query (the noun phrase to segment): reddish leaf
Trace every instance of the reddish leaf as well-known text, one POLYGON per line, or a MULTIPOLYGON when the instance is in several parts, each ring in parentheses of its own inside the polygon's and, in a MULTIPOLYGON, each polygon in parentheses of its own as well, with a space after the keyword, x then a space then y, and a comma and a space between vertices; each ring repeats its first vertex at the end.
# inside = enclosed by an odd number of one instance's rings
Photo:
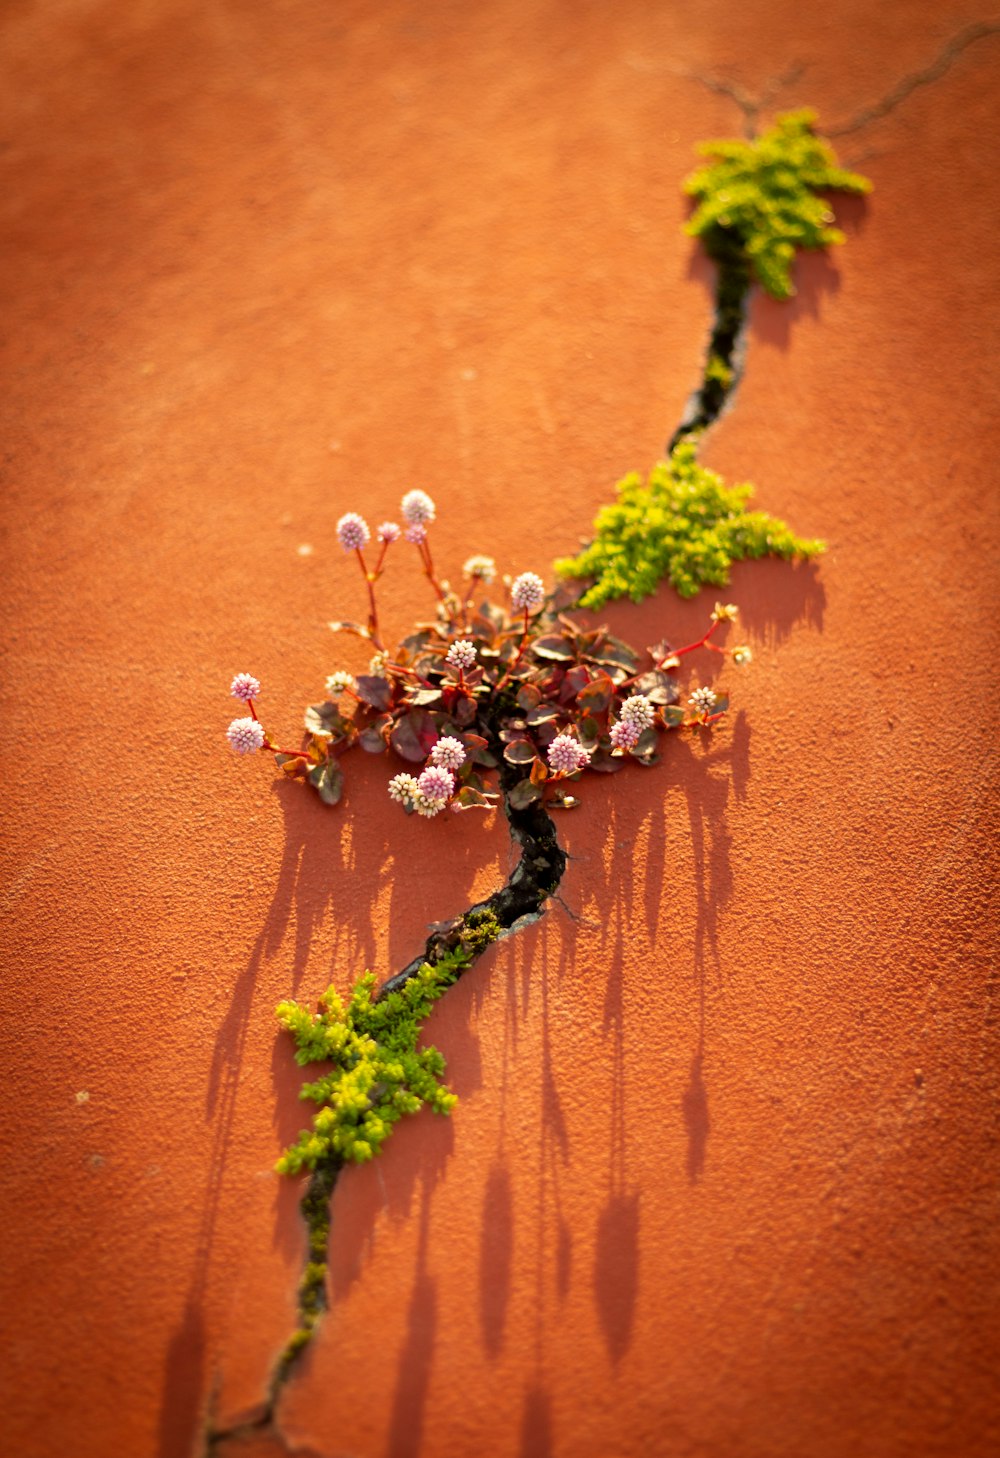
POLYGON ((504 759, 510 764, 527 764, 533 762, 536 757, 535 747, 529 741, 522 739, 508 744, 504 751, 504 759))
POLYGON ((561 662, 573 661, 575 657, 574 645, 563 636, 548 635, 536 639, 531 645, 531 650, 536 656, 546 660, 561 662))
POLYGON ((430 714, 423 710, 415 709, 403 714, 392 731, 390 738, 391 745, 401 758, 413 762, 421 762, 427 758, 438 737, 436 725, 430 714))
POLYGON ((577 706, 587 713, 593 715, 601 714, 606 710, 611 701, 614 691, 614 684, 611 678, 606 674, 601 674, 580 690, 577 696, 577 706))
POLYGON ((377 710, 385 712, 390 706, 392 695, 392 688, 388 680, 381 676, 363 675, 357 678, 357 693, 362 700, 377 710))

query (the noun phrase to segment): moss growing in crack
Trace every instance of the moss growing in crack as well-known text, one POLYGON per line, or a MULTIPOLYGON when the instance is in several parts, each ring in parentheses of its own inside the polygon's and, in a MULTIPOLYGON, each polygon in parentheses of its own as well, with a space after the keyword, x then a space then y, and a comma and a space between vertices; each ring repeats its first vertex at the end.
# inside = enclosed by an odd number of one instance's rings
POLYGON ((629 596, 636 603, 652 593, 666 577, 682 597, 692 597, 702 585, 726 586, 733 561, 772 555, 787 558, 812 556, 824 550, 822 542, 799 538, 783 523, 763 513, 746 509, 754 489, 750 484, 727 486, 722 477, 698 464, 693 442, 681 441, 668 459, 654 467, 647 482, 633 472, 617 484, 618 502, 602 509, 595 522, 596 537, 577 557, 558 560, 556 570, 564 577, 595 580, 579 600, 584 607, 597 608, 613 598, 629 596))
POLYGON ((699 202, 686 228, 691 235, 704 239, 712 257, 720 247, 719 233, 737 237, 758 281, 775 298, 786 299, 796 292, 790 275, 796 248, 818 248, 845 241, 843 233, 832 225, 835 217, 819 193, 832 190, 867 194, 872 184, 864 176, 838 167, 831 146, 814 134, 815 112, 805 109, 782 115, 771 129, 755 140, 730 139, 705 142, 698 151, 713 160, 687 177, 684 190, 699 202))
POLYGON ((444 1058, 435 1047, 417 1048, 421 1027, 436 1001, 501 931, 491 912, 472 912, 463 925, 458 945, 442 953, 434 963, 427 961, 400 987, 382 996, 374 996, 375 978, 369 971, 356 983, 346 1006, 332 986, 322 995, 317 1013, 291 1001, 280 1003, 276 1014, 295 1039, 298 1064, 329 1063, 333 1068, 303 1086, 300 1097, 320 1105, 310 1130, 305 1130, 277 1163, 277 1171, 290 1174, 348 1161, 365 1162, 377 1154, 399 1120, 426 1105, 438 1113, 449 1113, 457 1098, 439 1080, 444 1071, 444 1058))

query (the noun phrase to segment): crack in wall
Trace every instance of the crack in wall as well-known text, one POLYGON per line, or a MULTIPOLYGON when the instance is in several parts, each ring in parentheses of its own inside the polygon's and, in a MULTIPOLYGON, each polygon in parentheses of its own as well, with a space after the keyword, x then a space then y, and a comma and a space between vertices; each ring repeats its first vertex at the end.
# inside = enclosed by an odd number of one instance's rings
MULTIPOLYGON (((498 753, 502 802, 513 844, 520 848, 520 858, 503 886, 450 921, 433 928, 421 952, 377 989, 376 1000, 400 989, 427 961, 433 965, 473 932, 477 918, 487 912, 496 918, 503 939, 538 921, 545 911, 545 903, 556 894, 568 862, 552 819, 540 801, 516 810, 510 803, 510 791, 521 778, 520 770, 504 761, 497 724, 490 734, 498 753)), ((679 423, 666 445, 668 455, 682 440, 697 440, 728 406, 742 376, 746 347, 747 301, 754 281, 749 257, 736 236, 717 227, 701 239, 717 270, 713 318, 701 381, 686 404, 679 423)), ((215 1455, 223 1444, 267 1433, 288 1454, 293 1452, 277 1422, 277 1407, 282 1393, 329 1306, 326 1285, 332 1195, 345 1163, 330 1161, 314 1170, 300 1205, 307 1233, 307 1259, 298 1292, 298 1327, 279 1356, 270 1377, 261 1411, 254 1417, 226 1428, 212 1428, 210 1414, 203 1428, 204 1455, 215 1455)), ((955 35, 928 66, 903 78, 884 97, 823 134, 830 138, 852 134, 893 111, 916 90, 942 77, 968 45, 1000 32, 1000 23, 981 22, 955 35)), ((716 93, 725 95, 742 110, 746 138, 753 139, 760 114, 782 89, 793 84, 806 68, 798 63, 770 82, 756 99, 737 84, 693 72, 682 73, 716 93)), ((474 965, 492 942, 484 941, 474 948, 469 966, 474 965)))
MULTIPOLYGON (((492 726, 492 748, 498 752, 500 787, 512 841, 520 850, 520 858, 503 886, 450 921, 433 928, 421 953, 379 986, 375 1001, 399 989, 427 963, 433 965, 461 943, 472 947, 471 968, 492 943, 532 925, 544 914, 545 902, 556 893, 567 863, 567 855, 559 843, 554 821, 538 800, 519 810, 510 803, 510 792, 523 776, 520 768, 504 761, 497 724, 492 726), (501 928, 501 937, 476 945, 475 928, 484 915, 492 915, 501 928)), ((345 1162, 338 1160, 319 1166, 312 1175, 300 1205, 307 1232, 307 1260, 298 1293, 299 1325, 280 1355, 269 1380, 263 1408, 255 1417, 226 1428, 206 1427, 204 1453, 214 1455, 222 1444, 266 1433, 290 1451, 277 1423, 276 1412, 281 1392, 308 1345, 329 1302, 326 1291, 331 1197, 345 1162)))
POLYGON ((942 78, 964 50, 977 41, 1000 33, 1000 22, 978 22, 961 31, 948 42, 929 65, 902 78, 884 97, 858 112, 849 120, 834 127, 823 129, 824 135, 832 139, 856 133, 871 123, 891 113, 915 91, 942 78))

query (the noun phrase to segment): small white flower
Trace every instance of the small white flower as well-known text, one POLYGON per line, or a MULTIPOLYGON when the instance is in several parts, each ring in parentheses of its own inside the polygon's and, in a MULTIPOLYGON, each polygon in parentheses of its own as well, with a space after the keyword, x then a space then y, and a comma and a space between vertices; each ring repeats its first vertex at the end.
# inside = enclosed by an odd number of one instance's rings
POLYGON ((404 534, 407 542, 415 545, 419 545, 426 540, 427 536, 426 528, 419 522, 408 527, 404 534))
POLYGON ((391 799, 407 808, 413 808, 419 794, 419 788, 416 778, 410 774, 402 773, 395 776, 389 783, 388 792, 391 799))
POLYGON ((524 572, 514 579, 511 590, 511 599, 515 608, 529 611, 539 607, 544 600, 545 594, 544 583, 538 575, 530 572, 524 572))
POLYGON ((226 732, 230 744, 234 751, 241 754, 252 753, 260 750, 264 746, 265 736, 263 728, 255 719, 248 717, 232 721, 226 732))
POLYGON ((370 530, 363 517, 354 512, 348 512, 339 519, 336 530, 339 541, 345 551, 357 550, 363 548, 370 539, 370 530))
POLYGON ((434 502, 426 492, 415 488, 404 495, 401 502, 401 511, 404 518, 410 526, 423 526, 434 521, 436 513, 434 502))
POLYGON ((451 666, 462 671, 471 669, 476 661, 476 651, 474 643, 469 640, 457 640, 451 646, 446 656, 446 662, 451 666))
POLYGON ((336 671, 326 679, 325 687, 330 698, 335 699, 348 690, 352 691, 356 690, 356 680, 351 674, 345 671, 336 671))
POLYGON ((620 711, 620 720, 638 729, 640 733, 653 724, 655 716, 654 706, 646 696, 637 694, 625 700, 620 711))
POLYGON ((398 540, 401 534, 401 530, 397 523, 387 521, 380 524, 377 529, 377 535, 379 540, 384 543, 390 544, 398 540))
POLYGON ((454 736, 446 735, 439 739, 432 749, 430 758, 432 764, 450 771, 457 770, 465 761, 467 757, 467 751, 461 741, 454 736))
POLYGON ((732 651, 733 664, 742 665, 752 662, 753 655, 750 648, 746 645, 737 645, 732 651))
POLYGON ((388 659, 386 654, 382 653, 377 653, 370 658, 369 667, 369 673, 374 676, 378 676, 382 677, 386 676, 388 668, 388 659))
POLYGON ((419 794, 414 803, 414 807, 417 813, 426 818, 432 818, 441 812, 445 807, 446 803, 445 799, 431 799, 419 794))
POLYGON ((473 555, 464 562, 463 572, 466 576, 478 579, 487 585, 496 577, 496 565, 493 558, 483 555, 473 555))
POLYGON ((699 713, 709 713, 715 705, 717 697, 714 691, 707 687, 700 687, 692 692, 689 698, 689 703, 699 713))

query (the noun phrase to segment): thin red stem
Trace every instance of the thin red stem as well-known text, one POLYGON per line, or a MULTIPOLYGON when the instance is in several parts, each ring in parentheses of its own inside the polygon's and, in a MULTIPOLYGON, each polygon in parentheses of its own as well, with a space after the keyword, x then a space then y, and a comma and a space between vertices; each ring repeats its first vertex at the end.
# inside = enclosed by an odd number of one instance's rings
POLYGON ((377 610, 374 589, 375 574, 369 573, 365 561, 362 548, 358 547, 356 553, 366 585, 369 597, 369 613, 368 630, 372 641, 380 651, 383 647, 379 637, 377 610))

